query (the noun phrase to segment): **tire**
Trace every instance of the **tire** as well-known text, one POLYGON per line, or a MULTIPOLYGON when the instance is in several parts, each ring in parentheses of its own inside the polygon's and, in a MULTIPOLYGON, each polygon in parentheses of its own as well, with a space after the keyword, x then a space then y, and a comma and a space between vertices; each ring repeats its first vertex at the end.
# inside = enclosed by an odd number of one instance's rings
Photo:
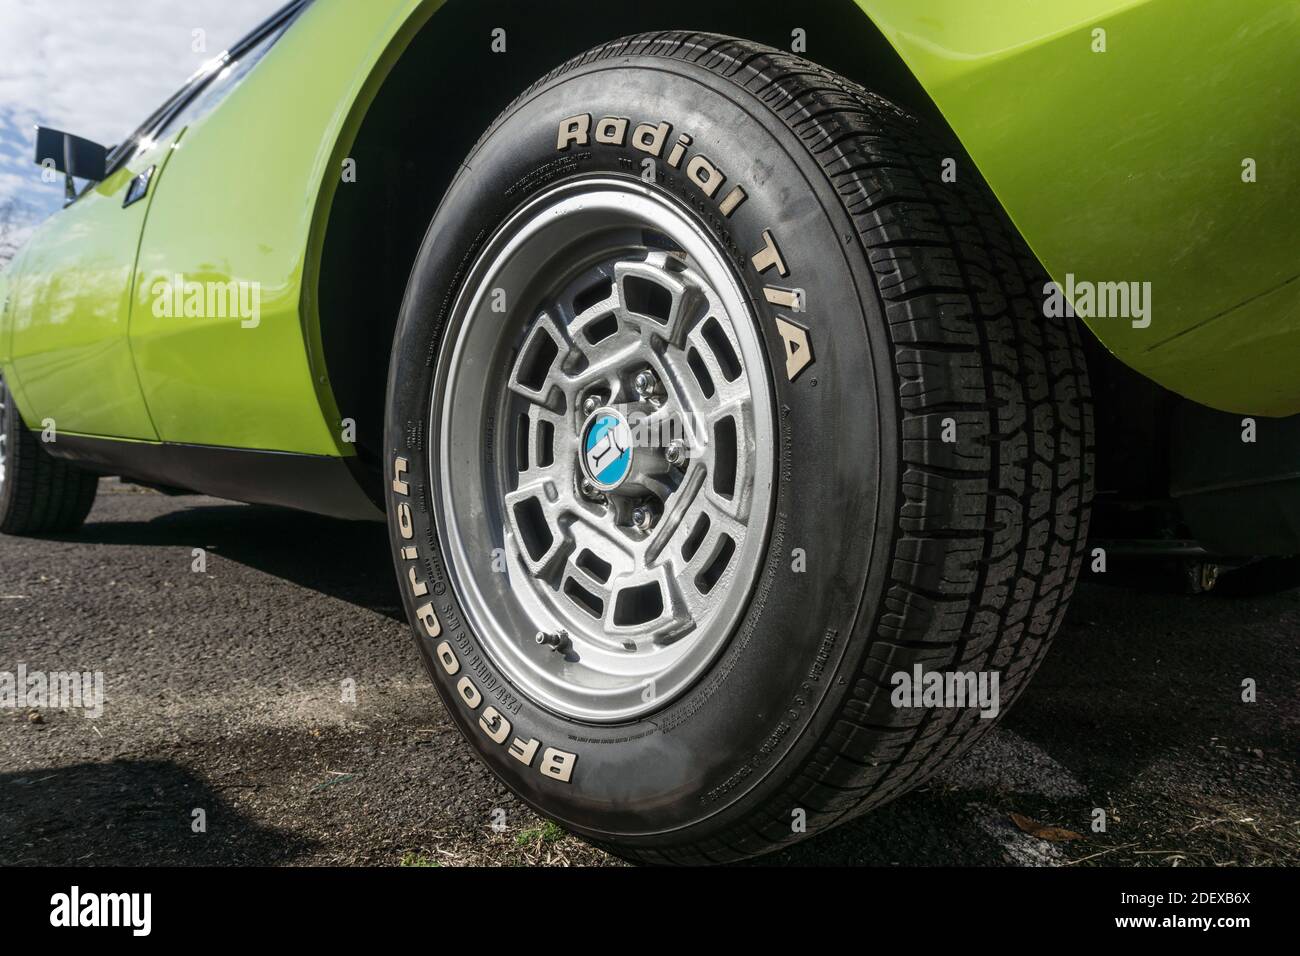
POLYGON ((43 448, 37 436, 26 428, 10 391, 0 377, 0 427, 3 431, 3 440, 0 444, 0 532, 12 535, 35 535, 73 531, 82 525, 94 502, 98 484, 96 476, 80 469, 71 463, 54 458, 43 448))
MULTIPOLYGON (((726 862, 770 851, 821 830, 915 788, 991 728, 976 707, 893 706, 894 674, 921 671, 999 673, 1001 712, 1021 693, 1062 620, 1082 562, 1091 496, 1092 423, 1088 380, 1076 327, 1043 314, 1043 273, 970 165, 962 164, 957 183, 942 182, 943 159, 960 154, 948 138, 881 97, 794 55, 724 36, 681 32, 636 36, 588 51, 538 81, 501 115, 470 153, 432 221, 409 281, 390 365, 386 438, 389 525, 404 599, 424 661, 454 720, 486 764, 527 803, 563 826, 632 860, 686 863, 726 862), (771 393, 770 498, 759 565, 746 589, 739 545, 706 616, 740 593, 745 603, 734 627, 693 681, 661 699, 651 683, 651 710, 613 721, 584 717, 533 689, 600 654, 537 622, 499 628, 482 626, 548 587, 526 577, 493 586, 484 568, 495 560, 522 563, 530 544, 515 515, 485 492, 452 509, 464 487, 496 489, 509 419, 492 415, 494 392, 523 379, 533 314, 524 282, 480 289, 485 275, 509 275, 511 238, 550 215, 549 197, 641 190, 694 223, 720 253, 744 294, 764 368, 744 380, 771 393), (506 335, 509 329, 515 351, 501 361, 475 360, 474 343, 506 335), (463 421, 483 421, 478 446, 463 443, 463 421), (488 291, 503 295, 504 313, 487 316, 488 291), (676 164, 670 149, 683 132, 693 139, 676 164), (533 625, 544 644, 528 657, 533 625), (655 155, 660 122, 672 126, 655 155)), ((714 430, 711 470, 725 473, 723 441, 714 430)), ((573 359, 564 338, 546 376, 573 359)), ((658 233, 642 233, 651 263, 658 233)), ((576 446, 591 451, 589 419, 576 446)), ((762 500, 758 468, 750 515, 762 500)), ((620 292, 621 320, 635 297, 620 292)), ((744 461, 763 459, 761 441, 744 461)), ((698 641, 717 635, 701 623, 698 641)))

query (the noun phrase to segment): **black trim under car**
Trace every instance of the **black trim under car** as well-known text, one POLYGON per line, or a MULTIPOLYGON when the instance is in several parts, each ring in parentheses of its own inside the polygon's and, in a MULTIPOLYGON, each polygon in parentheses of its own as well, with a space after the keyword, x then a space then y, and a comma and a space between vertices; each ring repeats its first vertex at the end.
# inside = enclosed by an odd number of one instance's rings
POLYGON ((281 452, 260 451, 213 446, 133 441, 60 434, 56 440, 43 446, 51 455, 73 461, 91 471, 170 488, 184 489, 225 499, 291 508, 350 520, 383 520, 383 512, 363 487, 360 473, 352 459, 281 452))

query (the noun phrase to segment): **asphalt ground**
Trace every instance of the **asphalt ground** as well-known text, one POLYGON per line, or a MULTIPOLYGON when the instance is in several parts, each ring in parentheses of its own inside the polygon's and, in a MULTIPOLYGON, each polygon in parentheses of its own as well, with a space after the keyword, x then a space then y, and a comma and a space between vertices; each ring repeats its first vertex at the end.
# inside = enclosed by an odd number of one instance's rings
MULTIPOLYGON (((105 676, 104 714, 93 720, 77 709, 0 707, 0 865, 191 864, 557 865, 618 863, 524 808, 481 766, 448 720, 424 673, 402 615, 384 528, 193 496, 173 498, 105 479, 87 526, 74 537, 0 540, 0 671, 100 671, 105 676), (206 552, 205 570, 195 572, 195 547, 206 552)), ((758 862, 896 865, 1295 865, 1300 863, 1300 653, 1300 591, 1249 599, 1177 595, 1127 586, 1123 575, 1080 585, 1062 632, 1024 698, 982 743, 927 786, 856 821, 758 862), (1246 680, 1254 681, 1255 701, 1242 701, 1246 680), (1104 810, 1105 832, 1093 829, 1104 810)))

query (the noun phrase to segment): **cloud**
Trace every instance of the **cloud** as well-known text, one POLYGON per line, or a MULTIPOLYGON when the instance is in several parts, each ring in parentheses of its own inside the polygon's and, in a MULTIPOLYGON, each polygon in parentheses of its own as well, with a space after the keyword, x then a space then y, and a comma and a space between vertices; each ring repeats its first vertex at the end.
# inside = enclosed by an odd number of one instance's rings
POLYGON ((0 4, 0 206, 12 198, 30 221, 37 221, 62 206, 63 184, 42 183, 39 168, 32 161, 35 125, 51 126, 109 145, 121 141, 207 61, 221 52, 281 7, 285 0, 3 0, 0 4))

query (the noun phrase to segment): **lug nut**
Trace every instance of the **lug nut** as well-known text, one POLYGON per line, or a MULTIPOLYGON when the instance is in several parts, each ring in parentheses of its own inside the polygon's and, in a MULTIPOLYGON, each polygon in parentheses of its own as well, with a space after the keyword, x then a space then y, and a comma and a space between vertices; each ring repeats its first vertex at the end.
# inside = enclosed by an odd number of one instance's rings
POLYGON ((583 478, 580 483, 580 492, 583 497, 594 502, 603 502, 605 498, 603 493, 599 491, 589 479, 583 478))
POLYGON ((634 387, 640 398, 646 400, 657 394, 659 384, 653 372, 649 369, 644 369, 636 374, 634 381, 634 387))
POLYGON ((654 526, 655 518, 655 513, 653 509, 647 506, 642 505, 635 508, 632 513, 632 523, 634 527, 643 532, 648 532, 654 526))
POLYGON ((687 458, 685 442, 679 439, 674 439, 669 444, 665 450, 665 457, 668 463, 672 465, 681 465, 687 458))
POLYGON ((550 647, 553 651, 562 652, 568 648, 569 644, 569 638, 565 631, 561 630, 554 633, 539 631, 536 633, 535 640, 538 645, 550 647))
POLYGON ((584 415, 590 416, 602 405, 599 396, 593 395, 589 395, 584 401, 582 407, 584 415))

